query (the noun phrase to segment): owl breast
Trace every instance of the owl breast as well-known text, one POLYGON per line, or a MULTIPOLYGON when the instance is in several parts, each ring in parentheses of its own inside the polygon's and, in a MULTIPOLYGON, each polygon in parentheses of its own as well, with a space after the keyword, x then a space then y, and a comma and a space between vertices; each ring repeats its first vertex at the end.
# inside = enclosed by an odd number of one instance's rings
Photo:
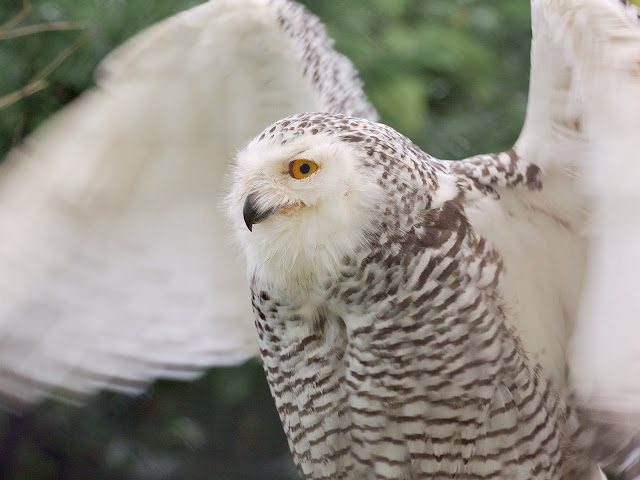
POLYGON ((575 416, 545 378, 530 364, 513 333, 506 328, 498 290, 501 265, 490 246, 468 229, 459 209, 448 210, 449 233, 431 228, 445 221, 437 215, 427 218, 425 228, 413 230, 414 239, 379 236, 379 248, 359 252, 344 261, 340 277, 320 280, 303 291, 276 288, 268 282, 253 281, 253 302, 263 361, 271 389, 296 462, 308 479, 379 479, 454 478, 557 479, 570 478, 564 465, 567 441, 577 426, 575 416), (413 248, 408 240, 420 243, 413 248))

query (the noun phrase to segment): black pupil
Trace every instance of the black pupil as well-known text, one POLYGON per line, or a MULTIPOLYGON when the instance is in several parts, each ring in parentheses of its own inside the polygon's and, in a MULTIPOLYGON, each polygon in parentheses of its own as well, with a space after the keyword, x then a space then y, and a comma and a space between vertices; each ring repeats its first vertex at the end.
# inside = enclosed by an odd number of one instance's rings
POLYGON ((307 163, 302 163, 299 168, 300 173, 304 175, 309 173, 311 169, 311 166, 307 163))

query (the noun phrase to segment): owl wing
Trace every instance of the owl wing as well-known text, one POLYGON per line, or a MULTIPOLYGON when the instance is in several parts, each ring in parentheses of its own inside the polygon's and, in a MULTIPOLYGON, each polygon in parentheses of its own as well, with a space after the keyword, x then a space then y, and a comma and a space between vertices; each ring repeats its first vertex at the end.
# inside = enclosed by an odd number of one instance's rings
POLYGON ((532 43, 530 93, 524 128, 512 152, 466 158, 457 169, 472 175, 478 183, 492 187, 499 194, 500 200, 486 198, 471 205, 468 215, 481 232, 497 244, 506 263, 505 290, 514 324, 523 340, 524 347, 561 386, 569 382, 591 406, 610 413, 640 413, 640 296, 636 293, 640 266, 640 216, 640 133, 640 28, 636 7, 618 0, 532 0, 532 43))
POLYGON ((237 149, 275 120, 300 111, 334 111, 375 119, 376 115, 364 95, 351 62, 335 52, 319 21, 302 7, 283 0, 217 0, 191 9, 150 27, 112 53, 99 68, 97 85, 54 117, 8 156, 0 167, 0 395, 8 406, 20 408, 53 393, 74 400, 104 387, 137 393, 154 377, 190 378, 208 365, 237 363, 258 354, 245 269, 231 243, 221 204, 227 166, 237 149))
POLYGON ((591 217, 586 227, 589 242, 587 272, 571 348, 570 370, 575 388, 595 408, 602 411, 619 412, 633 416, 635 424, 640 426, 640 245, 640 34, 639 10, 629 3, 624 10, 617 7, 603 25, 598 17, 593 18, 591 24, 584 25, 582 35, 593 31, 588 41, 577 45, 576 56, 580 59, 583 94, 588 100, 585 104, 585 132, 590 141, 583 181, 587 191, 593 198, 591 217))

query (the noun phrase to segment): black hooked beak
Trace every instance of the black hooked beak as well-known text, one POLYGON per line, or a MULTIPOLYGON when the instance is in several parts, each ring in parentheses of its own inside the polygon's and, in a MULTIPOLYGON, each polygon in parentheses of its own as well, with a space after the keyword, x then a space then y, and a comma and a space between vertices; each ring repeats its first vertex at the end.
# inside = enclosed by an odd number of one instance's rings
POLYGON ((252 226, 263 221, 267 218, 274 212, 275 208, 270 208, 266 210, 260 210, 258 206, 257 197, 257 193, 251 193, 246 198, 243 209, 243 215, 245 223, 248 229, 252 232, 252 226))

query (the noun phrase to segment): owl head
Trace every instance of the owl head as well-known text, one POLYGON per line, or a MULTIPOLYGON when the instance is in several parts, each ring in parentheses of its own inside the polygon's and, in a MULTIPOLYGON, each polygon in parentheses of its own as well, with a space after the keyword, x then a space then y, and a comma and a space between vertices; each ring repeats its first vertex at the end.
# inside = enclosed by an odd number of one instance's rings
POLYGON ((285 278, 303 281, 310 276, 329 275, 337 269, 344 258, 365 245, 375 243, 380 230, 402 230, 419 221, 420 214, 458 194, 454 182, 443 167, 397 132, 386 126, 365 120, 337 114, 309 113, 288 117, 271 125, 238 154, 231 180, 233 186, 228 198, 228 215, 237 238, 247 258, 250 274, 256 271, 267 272, 276 279, 285 278))

